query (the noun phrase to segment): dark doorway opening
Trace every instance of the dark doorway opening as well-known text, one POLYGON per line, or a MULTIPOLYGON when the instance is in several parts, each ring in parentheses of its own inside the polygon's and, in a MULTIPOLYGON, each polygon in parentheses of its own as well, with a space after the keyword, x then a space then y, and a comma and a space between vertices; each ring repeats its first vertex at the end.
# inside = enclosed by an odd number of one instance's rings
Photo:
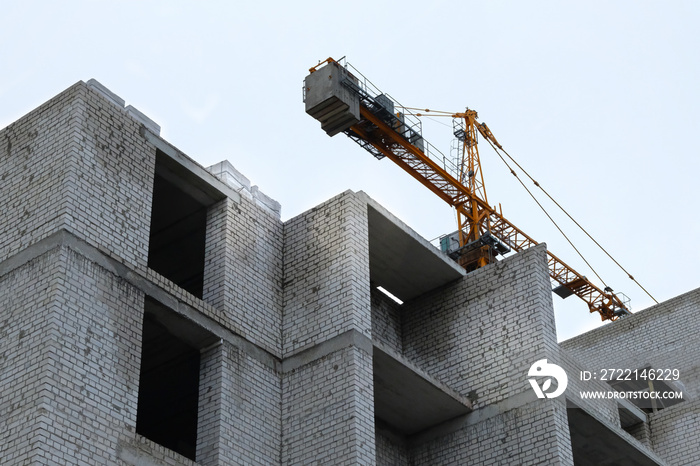
POLYGON ((212 205, 226 196, 220 193, 173 160, 159 149, 156 154, 156 160, 150 230, 148 266, 198 298, 202 298, 205 254, 207 209, 212 205))
POLYGON ((139 385, 136 431, 147 438, 188 458, 195 460, 196 455, 200 364, 200 350, 216 341, 216 337, 182 317, 156 301, 146 297, 143 327, 141 366, 139 385))

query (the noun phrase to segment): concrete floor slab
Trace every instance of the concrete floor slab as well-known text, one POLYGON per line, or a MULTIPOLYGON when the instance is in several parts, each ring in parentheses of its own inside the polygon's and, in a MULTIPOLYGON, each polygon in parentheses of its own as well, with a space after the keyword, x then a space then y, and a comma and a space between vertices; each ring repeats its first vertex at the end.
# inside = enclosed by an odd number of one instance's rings
POLYGON ((443 422, 468 413, 472 411, 470 401, 430 376, 390 349, 375 341, 373 355, 374 375, 375 416, 405 435, 415 434, 443 422))
POLYGON ((567 410, 574 462, 578 466, 660 466, 666 464, 641 445, 637 445, 621 436, 618 432, 601 422, 582 409, 570 404, 567 410))

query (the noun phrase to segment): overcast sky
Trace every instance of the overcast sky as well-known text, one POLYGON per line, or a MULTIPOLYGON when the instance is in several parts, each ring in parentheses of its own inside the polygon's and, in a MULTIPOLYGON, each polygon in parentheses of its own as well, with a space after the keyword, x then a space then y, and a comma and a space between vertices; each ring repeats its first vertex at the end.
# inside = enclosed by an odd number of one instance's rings
MULTIPOLYGON (((79 80, 95 78, 162 126, 162 136, 205 167, 226 158, 263 191, 282 203, 282 218, 288 219, 347 189, 363 190, 429 240, 456 229, 451 208, 387 159, 379 162, 342 134, 330 139, 304 111, 301 86, 309 68, 325 58, 344 56, 376 85, 405 105, 450 111, 477 110, 502 145, 661 302, 697 287, 700 274, 700 221, 696 216, 699 187, 700 68, 699 47, 700 2, 688 1, 491 1, 218 2, 190 1, 99 1, 5 2, 0 37, 0 128, 5 126, 79 80)), ((489 203, 502 205, 504 216, 585 275, 593 277, 488 147, 481 147, 489 203)), ((557 214, 562 223, 608 285, 631 296, 633 310, 641 310, 654 302, 557 214)), ((600 324, 597 314, 589 315, 586 304, 574 297, 563 301, 554 296, 559 339, 568 338, 600 324)), ((424 138, 448 153, 452 137, 449 127, 430 121, 424 125, 424 138)))

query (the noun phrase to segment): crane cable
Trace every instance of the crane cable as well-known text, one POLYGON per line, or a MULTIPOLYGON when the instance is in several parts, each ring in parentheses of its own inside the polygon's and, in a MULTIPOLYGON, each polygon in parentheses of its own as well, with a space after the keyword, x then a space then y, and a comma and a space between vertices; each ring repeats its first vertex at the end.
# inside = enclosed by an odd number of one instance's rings
MULTIPOLYGON (((508 152, 499 145, 500 150, 530 179, 561 211, 593 241, 609 258, 657 304, 659 303, 617 260, 615 260, 607 250, 601 245, 549 194, 508 152)), ((488 138, 483 138, 488 141, 491 146, 511 172, 518 180, 538 205, 576 251, 579 255, 606 287, 608 286, 600 276, 586 260, 583 256, 562 231, 556 223, 530 191, 519 177, 488 138)))
POLYGON ((511 173, 520 183, 534 201, 557 229, 586 264, 606 287, 609 287, 602 278, 573 243, 547 211, 528 188, 518 175, 511 167, 488 138, 485 138, 504 163, 511 173))
MULTIPOLYGON (((500 144, 496 143, 498 147, 543 193, 580 229, 634 282, 658 305, 658 302, 616 259, 594 238, 532 177, 500 144)), ((485 138, 507 167, 554 225, 594 273, 601 281, 607 287, 604 281, 583 256, 548 213, 510 166, 489 138, 485 138)), ((408 110, 415 110, 427 112, 439 113, 431 116, 450 116, 450 112, 436 110, 402 107, 408 110)), ((416 114, 419 116, 423 116, 427 117, 427 115, 416 114)))

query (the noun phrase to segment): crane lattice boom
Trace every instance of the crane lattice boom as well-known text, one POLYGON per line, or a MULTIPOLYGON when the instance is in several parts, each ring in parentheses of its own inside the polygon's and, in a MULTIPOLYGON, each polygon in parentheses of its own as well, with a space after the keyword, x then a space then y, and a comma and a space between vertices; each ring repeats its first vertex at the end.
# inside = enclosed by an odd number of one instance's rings
MULTIPOLYGON (((378 159, 387 157, 457 210, 459 247, 450 255, 469 271, 494 261, 496 256, 512 251, 518 252, 538 244, 488 203, 480 164, 477 141, 479 135, 500 148, 487 125, 477 122, 477 113, 472 110, 452 115, 456 123, 454 129, 460 151, 459 160, 448 158, 423 139, 420 119, 380 91, 348 64, 342 64, 330 58, 310 70, 304 84, 306 111, 321 122, 323 129, 331 136, 343 132, 378 159)), ((616 320, 622 315, 629 313, 628 306, 615 294, 608 290, 603 291, 554 255, 548 251, 549 273, 556 292, 563 297, 575 294, 587 303, 591 312, 599 312, 603 320, 616 320)))

